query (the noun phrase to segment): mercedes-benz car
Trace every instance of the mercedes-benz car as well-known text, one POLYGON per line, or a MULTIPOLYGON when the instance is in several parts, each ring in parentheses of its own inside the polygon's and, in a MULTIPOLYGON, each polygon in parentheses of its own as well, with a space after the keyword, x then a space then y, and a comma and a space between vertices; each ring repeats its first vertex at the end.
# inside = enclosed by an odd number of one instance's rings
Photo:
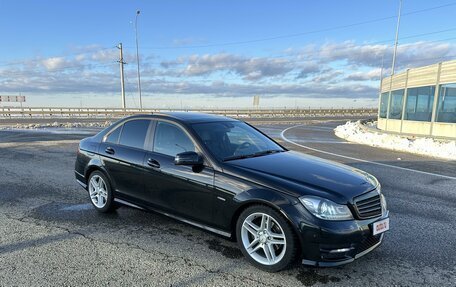
POLYGON ((333 266, 348 263, 373 250, 381 244, 384 234, 390 227, 386 202, 381 190, 381 186, 375 177, 358 169, 289 150, 249 124, 238 120, 220 116, 187 112, 129 116, 116 122, 96 135, 82 140, 79 145, 75 167, 76 180, 88 193, 88 197, 96 210, 103 212, 114 211, 120 204, 151 211, 155 211, 184 222, 235 240, 249 262, 261 269, 272 272, 286 268, 295 260, 299 260, 304 264, 319 266, 333 266))

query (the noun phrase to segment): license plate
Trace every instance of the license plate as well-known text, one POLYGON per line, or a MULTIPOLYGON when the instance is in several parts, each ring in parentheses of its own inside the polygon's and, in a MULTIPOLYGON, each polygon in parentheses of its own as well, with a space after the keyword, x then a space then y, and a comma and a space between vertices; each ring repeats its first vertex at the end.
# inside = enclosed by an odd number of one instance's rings
POLYGON ((388 230, 389 230, 389 218, 387 218, 380 221, 373 223, 373 235, 376 235, 384 232, 388 230))

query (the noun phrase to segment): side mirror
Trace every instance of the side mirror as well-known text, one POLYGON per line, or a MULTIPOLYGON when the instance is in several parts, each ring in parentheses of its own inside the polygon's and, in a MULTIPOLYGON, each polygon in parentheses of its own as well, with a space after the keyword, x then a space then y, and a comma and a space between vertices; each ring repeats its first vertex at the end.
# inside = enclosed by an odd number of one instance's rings
POLYGON ((176 155, 174 161, 175 165, 183 165, 198 166, 203 165, 204 161, 202 156, 199 154, 193 151, 186 151, 188 152, 183 152, 176 155))

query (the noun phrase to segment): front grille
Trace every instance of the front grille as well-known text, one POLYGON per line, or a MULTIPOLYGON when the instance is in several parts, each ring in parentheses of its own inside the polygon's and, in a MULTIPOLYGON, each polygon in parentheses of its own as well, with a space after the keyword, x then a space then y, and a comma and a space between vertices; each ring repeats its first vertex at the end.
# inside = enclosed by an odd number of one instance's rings
POLYGON ((365 219, 377 217, 382 215, 382 211, 381 200, 379 193, 377 191, 373 191, 354 198, 354 203, 357 214, 360 219, 365 219))

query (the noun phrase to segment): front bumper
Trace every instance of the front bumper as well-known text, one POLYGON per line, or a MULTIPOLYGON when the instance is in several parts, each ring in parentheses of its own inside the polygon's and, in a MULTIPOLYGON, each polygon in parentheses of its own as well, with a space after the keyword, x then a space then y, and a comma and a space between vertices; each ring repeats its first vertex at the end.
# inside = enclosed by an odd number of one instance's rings
POLYGON ((360 247, 357 251, 354 247, 345 248, 341 248, 328 250, 324 250, 320 249, 321 256, 319 261, 310 260, 306 259, 302 259, 302 264, 307 265, 325 267, 330 267, 342 265, 353 262, 354 260, 359 258, 363 256, 377 248, 381 244, 383 240, 384 234, 380 234, 366 239, 365 242, 360 243, 360 247))
POLYGON ((341 265, 349 263, 365 255, 380 246, 384 237, 384 233, 373 236, 372 229, 373 223, 389 217, 389 212, 387 211, 380 217, 365 220, 333 221, 318 220, 310 223, 306 219, 301 217, 298 228, 301 242, 302 257, 302 264, 316 266, 328 267, 341 265))

